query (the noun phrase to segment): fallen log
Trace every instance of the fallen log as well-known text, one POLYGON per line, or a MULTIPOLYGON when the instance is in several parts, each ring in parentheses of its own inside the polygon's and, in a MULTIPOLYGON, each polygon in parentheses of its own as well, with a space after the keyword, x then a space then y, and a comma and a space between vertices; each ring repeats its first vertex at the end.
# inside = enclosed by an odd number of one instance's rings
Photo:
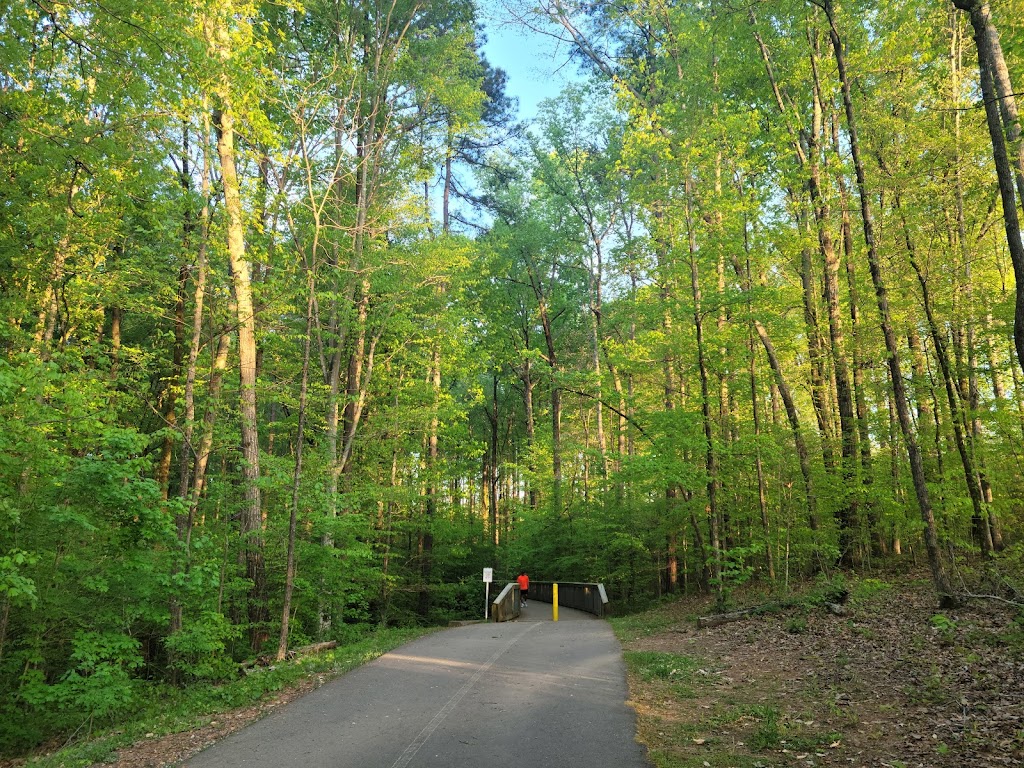
POLYGON ((757 614, 766 612, 776 607, 774 604, 769 603, 748 608, 704 617, 699 617, 697 621, 697 626, 702 629, 712 627, 746 618, 757 614))
MULTIPOLYGON (((290 661, 303 656, 319 653, 328 650, 336 648, 338 644, 337 641, 327 641, 312 644, 288 651, 287 657, 290 661)), ((266 654, 240 663, 239 667, 243 675, 247 675, 256 667, 272 666, 276 660, 273 655, 266 654)))
POLYGON ((327 650, 333 649, 337 647, 337 641, 326 641, 308 645, 292 650, 288 652, 288 657, 293 658, 320 653, 327 650))

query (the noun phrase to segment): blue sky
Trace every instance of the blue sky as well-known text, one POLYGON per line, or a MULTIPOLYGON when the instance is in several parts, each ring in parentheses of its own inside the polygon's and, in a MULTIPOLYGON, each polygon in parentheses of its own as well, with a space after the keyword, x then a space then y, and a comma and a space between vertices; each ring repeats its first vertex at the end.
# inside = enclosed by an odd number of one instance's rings
POLYGON ((540 100, 556 97, 567 83, 579 80, 577 64, 569 61, 569 47, 553 37, 529 30, 514 20, 514 14, 506 8, 506 0, 479 0, 479 15, 484 24, 488 41, 484 48, 488 61, 508 73, 507 92, 519 100, 520 117, 527 120, 535 117, 540 100))

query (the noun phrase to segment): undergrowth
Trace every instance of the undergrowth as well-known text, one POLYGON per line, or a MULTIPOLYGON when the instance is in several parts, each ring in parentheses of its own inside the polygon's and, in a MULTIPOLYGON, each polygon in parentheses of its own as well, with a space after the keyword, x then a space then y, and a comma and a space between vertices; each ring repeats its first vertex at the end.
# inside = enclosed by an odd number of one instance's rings
POLYGON ((185 688, 177 688, 164 684, 152 684, 139 698, 139 707, 109 730, 84 739, 73 733, 65 746, 50 754, 30 758, 27 764, 39 768, 80 768, 109 760, 114 752, 143 738, 152 738, 202 727, 222 713, 257 703, 314 675, 329 679, 366 663, 432 630, 420 628, 399 629, 391 628, 378 630, 359 640, 327 652, 297 660, 254 669, 250 674, 223 684, 197 683, 185 688))

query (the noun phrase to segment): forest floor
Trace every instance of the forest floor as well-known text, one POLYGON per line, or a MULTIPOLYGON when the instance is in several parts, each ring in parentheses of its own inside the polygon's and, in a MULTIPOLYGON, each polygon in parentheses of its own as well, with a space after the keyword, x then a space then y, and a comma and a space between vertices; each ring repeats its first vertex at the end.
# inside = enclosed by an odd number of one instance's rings
POLYGON ((637 711, 641 738, 658 768, 771 768, 783 766, 835 766, 909 768, 1024 766, 1024 614, 994 601, 975 601, 959 609, 939 612, 928 580, 901 577, 888 581, 850 581, 850 598, 839 616, 810 600, 776 612, 705 629, 696 628, 695 616, 713 614, 711 600, 686 599, 637 616, 615 620, 630 670, 631 703, 637 711))

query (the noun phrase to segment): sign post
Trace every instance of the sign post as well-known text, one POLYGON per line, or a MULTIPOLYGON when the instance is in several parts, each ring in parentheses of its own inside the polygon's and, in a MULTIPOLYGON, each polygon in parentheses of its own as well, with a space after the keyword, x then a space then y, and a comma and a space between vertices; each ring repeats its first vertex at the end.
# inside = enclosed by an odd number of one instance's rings
POLYGON ((493 580, 493 568, 483 568, 483 581, 485 584, 485 608, 484 614, 485 621, 488 617, 489 601, 489 588, 490 584, 493 580))

